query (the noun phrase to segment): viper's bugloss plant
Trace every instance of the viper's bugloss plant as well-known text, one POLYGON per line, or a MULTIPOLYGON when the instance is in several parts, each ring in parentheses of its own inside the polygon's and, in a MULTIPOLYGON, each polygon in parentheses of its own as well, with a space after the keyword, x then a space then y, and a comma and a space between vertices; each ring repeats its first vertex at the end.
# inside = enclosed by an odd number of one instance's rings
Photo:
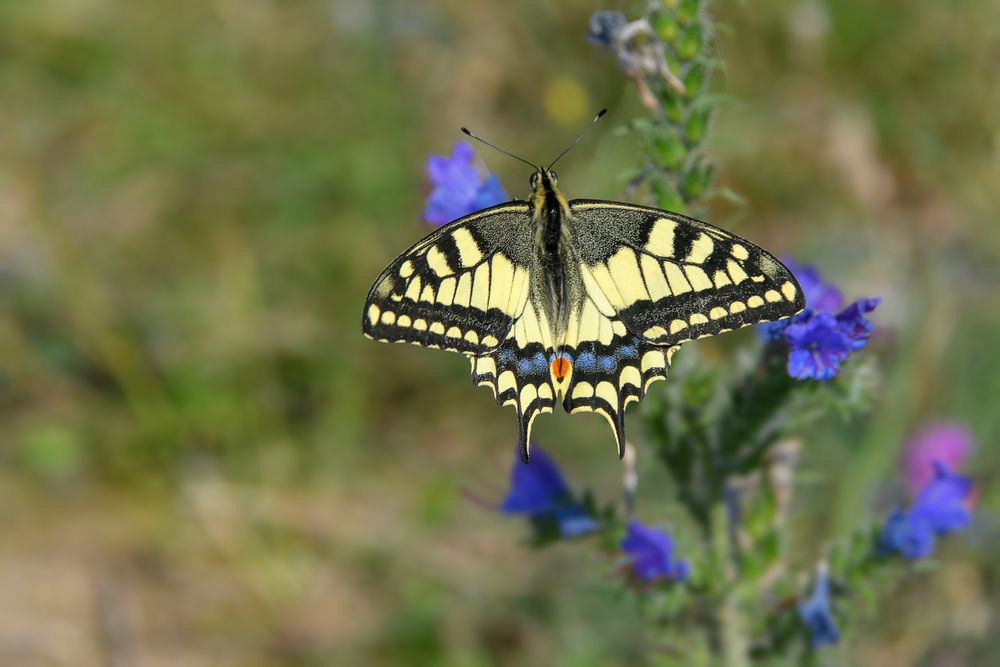
MULTIPOLYGON (((870 611, 872 598, 889 593, 884 583, 898 580, 909 562, 930 556, 941 538, 969 526, 974 494, 973 481, 957 472, 971 450, 971 437, 962 426, 936 424, 921 432, 905 450, 903 476, 912 501, 896 498, 895 509, 871 512, 850 536, 830 541, 804 570, 789 565, 804 558, 790 557, 787 518, 795 488, 798 453, 807 436, 808 416, 831 411, 849 417, 873 407, 865 398, 872 364, 851 359, 866 350, 877 326, 870 318, 882 300, 870 296, 846 302, 841 289, 812 266, 785 258, 803 289, 807 307, 794 317, 760 326, 736 372, 712 372, 696 364, 677 364, 662 389, 652 390, 640 411, 646 434, 639 447, 627 444, 624 507, 598 506, 590 492, 574 493, 555 461, 535 444, 528 464, 515 454, 508 489, 498 511, 528 519, 534 546, 590 535, 576 544, 590 545, 623 570, 622 587, 639 596, 673 595, 670 614, 651 611, 649 629, 663 634, 679 660, 663 664, 779 665, 812 660, 816 651, 849 637, 854 619, 870 611), (634 519, 642 468, 634 469, 637 450, 665 467, 673 496, 670 533, 634 519), (688 661, 706 646, 710 647, 707 661, 688 661)), ((712 48, 714 29, 704 0, 651 1, 645 15, 631 20, 619 11, 600 11, 591 18, 587 39, 612 51, 649 115, 626 123, 624 130, 640 135, 646 151, 629 184, 630 194, 647 197, 663 209, 684 210, 723 190, 711 190, 714 168, 701 151, 717 98, 707 94, 708 82, 717 65, 712 48)), ((471 148, 460 143, 450 158, 434 157, 428 167, 435 187, 428 200, 426 218, 437 225, 505 197, 498 181, 473 167, 471 148)), ((657 515, 656 508, 643 507, 643 514, 657 515)))

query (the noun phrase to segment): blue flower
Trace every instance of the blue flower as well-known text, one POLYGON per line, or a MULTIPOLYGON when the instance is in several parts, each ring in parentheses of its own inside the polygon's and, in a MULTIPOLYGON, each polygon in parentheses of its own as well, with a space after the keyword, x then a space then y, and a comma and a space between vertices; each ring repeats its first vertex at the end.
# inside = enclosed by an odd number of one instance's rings
POLYGON ((879 540, 881 551, 888 553, 894 553, 911 560, 921 559, 929 556, 933 551, 935 540, 934 532, 926 522, 897 507, 888 517, 883 527, 879 540))
POLYGON ((789 376, 798 379, 811 378, 824 381, 831 379, 837 374, 841 365, 848 357, 852 349, 852 340, 838 327, 836 318, 828 313, 822 312, 809 312, 805 318, 784 328, 783 337, 790 347, 787 368, 789 376))
POLYGON ((533 447, 530 461, 525 463, 518 457, 511 469, 509 490, 500 507, 500 511, 506 515, 524 515, 540 524, 554 525, 563 538, 575 537, 592 532, 598 528, 598 523, 587 511, 583 505, 575 500, 556 463, 540 448, 533 447))
POLYGON ((883 551, 900 555, 908 559, 918 559, 927 557, 932 553, 936 537, 965 528, 971 519, 970 506, 972 491, 972 484, 969 478, 952 473, 945 464, 935 460, 934 465, 935 477, 922 489, 909 510, 905 511, 898 508, 891 513, 883 527, 880 537, 880 546, 883 551))
POLYGON ((424 220, 435 225, 441 225, 484 208, 507 201, 508 198, 498 180, 495 176, 484 174, 473 165, 474 153, 472 146, 464 141, 456 144, 450 157, 440 156, 433 156, 428 160, 427 167, 428 174, 434 187, 427 200, 424 213, 424 220))
POLYGON ((806 300, 806 308, 799 315, 763 325, 764 336, 775 341, 784 340, 790 348, 787 367, 789 376, 798 379, 831 380, 839 371, 841 365, 853 352, 864 348, 875 326, 864 316, 874 310, 880 302, 879 298, 860 299, 841 309, 843 298, 838 288, 823 281, 815 267, 800 264, 785 257, 785 263, 799 282, 806 300))
POLYGON ((601 10, 594 13, 590 18, 588 31, 585 37, 592 43, 606 47, 610 47, 616 36, 626 26, 628 22, 624 14, 618 11, 601 10))
POLYGON ((821 567, 817 575, 811 596, 800 603, 798 607, 799 616, 810 632, 811 645, 814 649, 829 644, 836 644, 839 640, 839 633, 830 603, 829 582, 825 568, 821 567))
POLYGON ((627 534, 619 544, 629 559, 632 572, 642 581, 650 581, 663 578, 674 581, 682 581, 690 575, 690 568, 686 561, 675 558, 673 541, 667 533, 652 528, 648 528, 634 520, 627 525, 627 534))
POLYGON ((972 492, 972 484, 969 478, 954 474, 942 463, 935 461, 934 466, 935 478, 925 486, 911 506, 910 515, 927 522, 936 534, 945 534, 967 527, 971 517, 968 505, 972 492))
POLYGON ((837 327, 851 340, 852 352, 864 348, 870 336, 874 329, 874 325, 865 318, 865 314, 874 311, 881 301, 880 297, 857 300, 845 308, 836 315, 837 327))

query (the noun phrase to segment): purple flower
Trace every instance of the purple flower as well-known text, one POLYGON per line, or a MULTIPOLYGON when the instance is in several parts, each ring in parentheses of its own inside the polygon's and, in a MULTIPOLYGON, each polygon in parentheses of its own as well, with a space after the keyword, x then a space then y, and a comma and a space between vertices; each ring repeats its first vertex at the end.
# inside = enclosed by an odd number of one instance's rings
POLYGON ((837 374, 841 365, 848 357, 852 349, 852 341, 837 325, 836 317, 824 312, 809 313, 806 318, 785 328, 783 336, 789 346, 787 369, 789 376, 798 379, 812 378, 823 381, 831 379, 837 374))
POLYGON ((894 553, 902 556, 907 559, 914 560, 928 557, 933 551, 935 540, 934 532, 927 522, 913 516, 900 508, 896 508, 890 514, 883 527, 879 540, 881 550, 888 553, 894 553))
POLYGON ((908 559, 917 559, 927 557, 932 553, 936 537, 959 530, 967 526, 971 518, 970 508, 973 488, 969 478, 952 473, 946 465, 938 460, 932 463, 934 478, 924 486, 908 511, 896 508, 890 515, 883 527, 880 537, 880 546, 885 552, 898 554, 908 559))
POLYGON ((972 448, 972 434, 964 427, 956 424, 939 423, 927 426, 914 436, 904 451, 904 464, 906 485, 911 497, 915 497, 934 477, 934 462, 939 461, 953 471, 962 467, 972 448))
POLYGON ((667 533, 652 528, 648 528, 634 520, 627 525, 627 534, 619 544, 629 559, 632 572, 642 581, 650 581, 663 578, 674 581, 682 581, 689 576, 690 568, 686 561, 675 558, 673 541, 667 533))
POLYGON ((800 264, 785 257, 785 263, 798 280, 806 299, 806 308, 799 315, 763 325, 764 336, 772 340, 783 340, 789 345, 788 374, 797 379, 831 380, 838 373, 841 365, 851 353, 864 348, 875 326, 864 317, 876 308, 881 299, 876 298, 860 299, 841 309, 843 298, 838 288, 823 281, 815 267, 800 264))
POLYGON ((441 225, 484 208, 504 202, 508 199, 497 178, 492 175, 487 175, 473 165, 474 153, 472 146, 463 141, 456 144, 450 157, 440 156, 433 156, 428 160, 427 167, 428 174, 434 187, 427 200, 424 213, 424 220, 435 225, 441 225))
POLYGON ((836 315, 837 327, 851 340, 852 352, 864 348, 874 329, 874 325, 866 319, 864 315, 875 310, 881 301, 880 297, 857 300, 845 308, 836 315))
POLYGON ((575 500, 556 463, 543 450, 534 446, 530 462, 524 463, 519 457, 511 467, 509 491, 499 507, 504 515, 523 515, 542 525, 554 525, 562 537, 569 538, 592 532, 598 528, 598 523, 587 511, 583 505, 575 500))
POLYGON ((967 526, 971 517, 969 506, 973 489, 970 478, 952 473, 946 465, 939 461, 933 463, 935 477, 922 490, 911 507, 909 514, 926 522, 939 535, 957 531, 967 526))
POLYGON ((811 596, 800 603, 798 607, 799 616, 810 632, 810 639, 812 648, 818 648, 824 645, 837 643, 839 639, 839 633, 830 603, 829 588, 829 581, 825 568, 821 567, 817 575, 811 596))
POLYGON ((843 298, 841 292, 836 286, 824 282, 815 267, 801 264, 786 257, 781 259, 797 279, 805 297, 807 307, 815 311, 833 312, 839 309, 843 303, 843 298))

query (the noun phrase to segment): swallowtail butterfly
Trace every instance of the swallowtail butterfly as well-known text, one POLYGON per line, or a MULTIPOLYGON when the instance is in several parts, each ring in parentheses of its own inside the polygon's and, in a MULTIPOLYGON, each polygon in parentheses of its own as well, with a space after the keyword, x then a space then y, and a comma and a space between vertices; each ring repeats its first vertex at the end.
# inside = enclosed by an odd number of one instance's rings
POLYGON ((642 399, 654 381, 665 378, 672 355, 684 342, 796 314, 805 306, 803 293, 791 271, 765 250, 720 228, 673 212, 619 202, 584 199, 567 200, 558 187, 552 161, 548 168, 532 166, 530 199, 492 206, 440 227, 401 254, 377 278, 366 299, 362 320, 364 335, 383 342, 402 342, 460 352, 470 359, 474 384, 491 387, 499 405, 512 405, 518 414, 520 451, 527 462, 532 421, 538 414, 552 412, 558 402, 568 412, 598 412, 609 421, 621 456, 625 452, 624 417, 627 404, 642 399))

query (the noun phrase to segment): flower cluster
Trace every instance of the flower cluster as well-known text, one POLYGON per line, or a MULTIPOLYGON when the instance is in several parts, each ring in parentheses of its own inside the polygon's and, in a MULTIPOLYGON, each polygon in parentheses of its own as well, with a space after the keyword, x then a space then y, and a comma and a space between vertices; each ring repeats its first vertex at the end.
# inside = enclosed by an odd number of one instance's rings
POLYGON ((880 302, 879 298, 858 299, 843 308, 843 298, 838 288, 823 281, 814 267, 801 265, 785 258, 786 264, 799 281, 806 299, 806 307, 803 312, 791 318, 763 325, 766 335, 774 340, 784 340, 789 348, 787 367, 789 376, 798 379, 830 380, 839 372, 841 365, 852 353, 865 347, 874 327, 865 316, 876 308, 880 302))
POLYGON ((928 557, 933 551, 936 537, 959 530, 967 526, 971 517, 970 513, 972 486, 970 478, 955 474, 942 462, 936 460, 933 464, 934 477, 920 492, 908 510, 897 508, 891 513, 882 530, 880 544, 883 551, 900 555, 908 559, 918 559, 928 557))
POLYGON ((932 553, 937 537, 959 530, 967 526, 971 518, 972 484, 968 478, 954 473, 954 469, 962 465, 972 446, 972 435, 963 427, 952 424, 934 424, 920 431, 905 449, 904 468, 907 486, 914 499, 908 510, 897 507, 890 515, 881 530, 880 549, 885 553, 896 554, 908 559, 918 559, 927 557, 932 553))
POLYGON ((527 516, 541 529, 554 527, 561 537, 568 538, 580 536, 595 531, 598 527, 597 521, 588 512, 584 505, 575 498, 554 461, 540 448, 532 447, 532 457, 526 464, 518 458, 510 469, 510 489, 499 507, 502 514, 527 516))
POLYGON ((428 160, 427 169, 428 175, 434 187, 426 202, 424 214, 424 220, 434 225, 442 225, 479 210, 507 201, 508 198, 496 176, 487 174, 473 164, 475 154, 471 145, 464 141, 456 144, 450 157, 434 155, 428 160))

